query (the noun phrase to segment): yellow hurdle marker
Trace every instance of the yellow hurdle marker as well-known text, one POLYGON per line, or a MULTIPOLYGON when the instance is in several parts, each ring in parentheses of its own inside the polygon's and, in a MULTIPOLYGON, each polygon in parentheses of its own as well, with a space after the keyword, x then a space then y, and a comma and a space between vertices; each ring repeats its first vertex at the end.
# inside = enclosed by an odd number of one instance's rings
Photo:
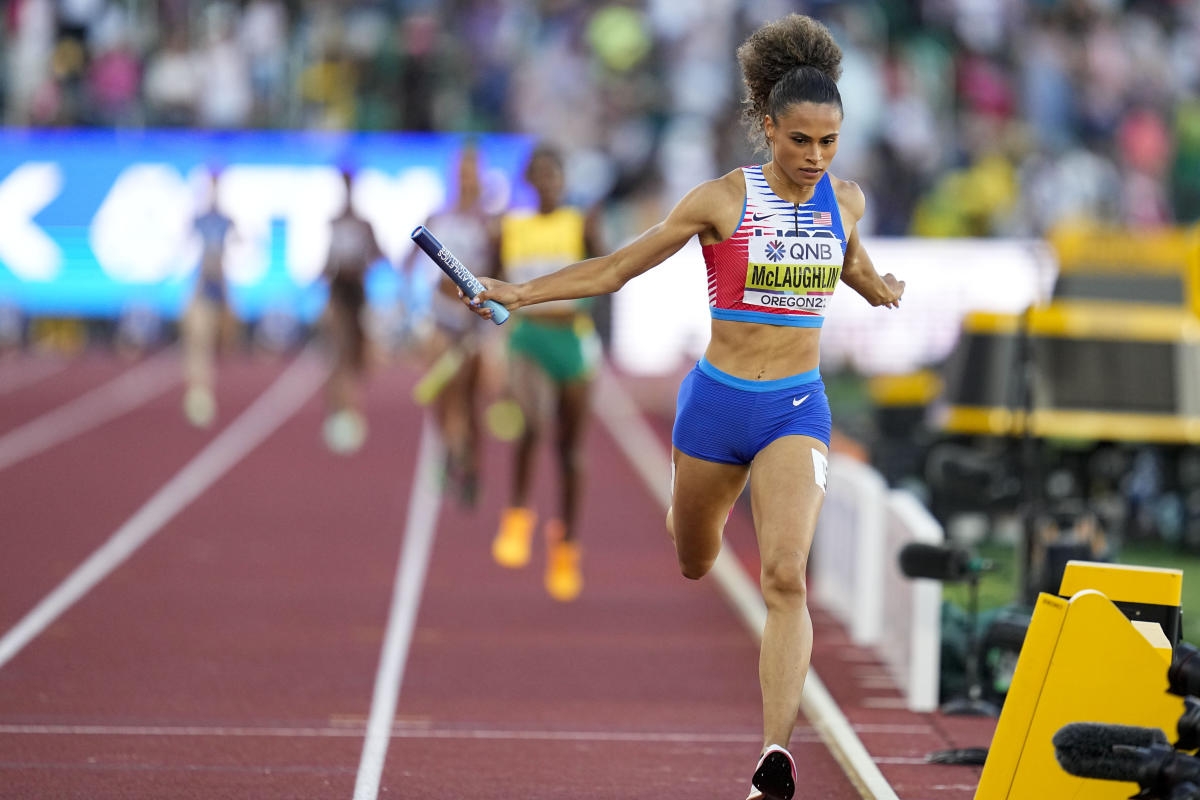
POLYGON ((1051 738, 1062 726, 1072 722, 1091 722, 1161 728, 1171 740, 1184 707, 1182 698, 1169 694, 1167 674, 1171 653, 1170 644, 1157 624, 1139 619, 1137 626, 1108 596, 1093 587, 1104 587, 1129 608, 1164 606, 1172 597, 1177 607, 1183 573, 1177 571, 1072 561, 1064 575, 1062 591, 1071 591, 1070 600, 1044 593, 1039 596, 974 800, 1028 800, 1032 798, 1077 798, 1091 800, 1124 800, 1139 790, 1133 783, 1084 779, 1068 775, 1058 764, 1051 738))

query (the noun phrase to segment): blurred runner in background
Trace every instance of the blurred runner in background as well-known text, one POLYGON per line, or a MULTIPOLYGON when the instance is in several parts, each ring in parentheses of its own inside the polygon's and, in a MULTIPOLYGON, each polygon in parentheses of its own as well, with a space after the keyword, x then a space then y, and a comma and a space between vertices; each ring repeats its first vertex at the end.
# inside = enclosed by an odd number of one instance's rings
POLYGON ((236 235, 232 220, 219 210, 219 173, 214 169, 209 169, 207 210, 194 220, 193 227, 201 242, 197 281, 191 298, 180 320, 185 386, 183 409, 187 420, 198 427, 207 427, 214 421, 217 409, 215 396, 216 360, 219 350, 232 344, 237 334, 238 322, 230 307, 225 270, 225 256, 230 239, 236 235))
POLYGON ((348 454, 357 451, 365 440, 367 429, 361 394, 363 380, 369 365, 369 342, 364 326, 366 303, 365 277, 369 267, 384 257, 371 225, 354 210, 352 199, 353 174, 344 168, 342 175, 345 191, 345 204, 341 213, 331 221, 330 244, 323 275, 329 286, 328 302, 321 321, 330 351, 332 363, 326 386, 328 413, 323 428, 324 441, 333 452, 348 454))
MULTIPOLYGON (((493 546, 493 556, 500 565, 516 568, 528 563, 536 515, 530 495, 536 452, 545 430, 552 425, 559 478, 558 515, 547 520, 543 529, 549 549, 544 582, 549 595, 562 602, 575 599, 583 587, 577 526, 584 474, 583 440, 590 411, 590 386, 601 355, 600 341, 587 310, 587 301, 563 300, 535 306, 508 321, 510 392, 520 406, 525 423, 516 445, 514 479, 509 507, 504 510, 493 546)), ((507 281, 522 282, 547 274, 600 251, 594 219, 575 208, 562 205, 564 178, 562 157, 556 149, 543 145, 533 151, 524 176, 537 192, 537 209, 507 212, 501 223, 500 256, 501 274, 507 281)))
MULTIPOLYGON (((487 370, 484 362, 495 362, 502 354, 488 344, 500 335, 495 326, 463 313, 455 284, 443 274, 432 297, 434 328, 427 342, 428 370, 414 389, 414 398, 420 405, 431 405, 446 448, 445 478, 447 487, 452 487, 463 504, 470 507, 475 504, 479 487, 480 402, 486 392, 487 370)), ((456 191, 447 207, 431 216, 425 224, 453 254, 478 276, 495 274, 498 222, 481 208, 481 170, 479 152, 473 143, 465 143, 458 158, 456 191)), ((442 275, 414 246, 405 269, 410 273, 418 264, 442 275)))

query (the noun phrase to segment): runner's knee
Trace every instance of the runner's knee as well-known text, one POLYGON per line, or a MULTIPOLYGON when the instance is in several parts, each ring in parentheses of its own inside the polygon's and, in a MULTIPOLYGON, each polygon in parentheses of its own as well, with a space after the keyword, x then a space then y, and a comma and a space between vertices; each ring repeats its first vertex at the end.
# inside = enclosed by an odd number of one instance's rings
POLYGON ((682 575, 690 580, 698 580, 710 571, 719 553, 721 540, 721 532, 700 531, 684 527, 680 529, 678 519, 671 518, 671 530, 675 541, 678 562, 682 575))
POLYGON ((715 557, 710 558, 708 557, 686 556, 679 554, 679 564, 682 576, 691 580, 698 580, 706 575, 711 569, 715 561, 715 557))
POLYGON ((762 568, 761 582, 764 599, 770 605, 774 603, 793 605, 803 605, 806 601, 807 588, 806 581, 806 569, 807 559, 800 555, 765 558, 762 568))

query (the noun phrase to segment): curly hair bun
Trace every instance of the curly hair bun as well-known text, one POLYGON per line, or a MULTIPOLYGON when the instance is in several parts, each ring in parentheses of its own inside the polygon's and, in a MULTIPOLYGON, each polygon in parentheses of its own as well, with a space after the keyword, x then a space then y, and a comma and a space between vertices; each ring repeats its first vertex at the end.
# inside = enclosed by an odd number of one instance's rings
POLYGON ((824 74, 834 85, 841 74, 842 52, 827 27, 811 17, 793 13, 778 20, 765 24, 757 30, 738 48, 737 53, 747 91, 745 106, 746 122, 756 127, 768 111, 771 92, 775 84, 798 67, 810 67, 824 74))

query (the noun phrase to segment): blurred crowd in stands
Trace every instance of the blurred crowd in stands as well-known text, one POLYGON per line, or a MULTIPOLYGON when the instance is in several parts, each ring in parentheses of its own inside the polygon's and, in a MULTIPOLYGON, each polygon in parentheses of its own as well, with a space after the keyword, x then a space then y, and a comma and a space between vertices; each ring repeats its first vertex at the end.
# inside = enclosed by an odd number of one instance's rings
POLYGON ((10 126, 79 126, 484 131, 524 132, 558 143, 568 154, 568 183, 576 202, 651 200, 653 217, 701 178, 759 158, 737 121, 741 90, 734 50, 747 33, 766 20, 797 10, 825 21, 845 51, 842 91, 846 115, 835 173, 861 182, 869 198, 868 232, 884 235, 1037 236, 1062 221, 1091 220, 1121 227, 1150 228, 1200 219, 1200 4, 1192 0, 644 0, 213 0, 7 0, 1 23, 0 117, 10 126))

